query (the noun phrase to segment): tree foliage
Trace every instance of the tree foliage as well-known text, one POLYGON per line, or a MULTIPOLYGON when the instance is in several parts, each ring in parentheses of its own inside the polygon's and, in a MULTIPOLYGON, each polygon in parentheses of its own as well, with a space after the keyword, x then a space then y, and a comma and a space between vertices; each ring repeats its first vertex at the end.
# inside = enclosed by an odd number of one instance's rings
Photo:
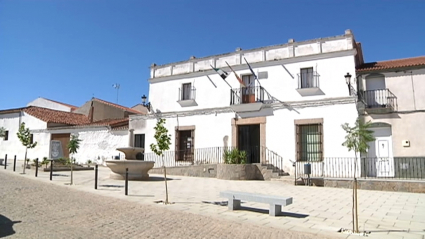
POLYGON ((4 127, 0 127, 0 138, 1 138, 5 137, 5 133, 6 129, 4 127))
POLYGON ((353 151, 356 153, 366 153, 369 147, 368 143, 374 141, 375 139, 373 136, 373 131, 369 129, 371 125, 371 122, 367 122, 365 123, 363 122, 359 119, 357 119, 354 126, 350 127, 348 123, 343 124, 342 127, 346 132, 345 140, 342 144, 342 145, 347 147, 349 151, 353 151))
POLYGON ((69 153, 73 154, 77 153, 78 149, 79 149, 80 145, 79 145, 82 140, 77 137, 79 136, 75 135, 72 135, 70 140, 67 145, 67 147, 69 151, 69 153))
POLYGON ((168 130, 164 125, 166 121, 165 119, 158 119, 156 126, 154 127, 155 133, 154 137, 157 143, 156 144, 152 143, 150 146, 151 150, 158 156, 162 156, 164 151, 169 150, 171 143, 171 135, 168 134, 168 130))
POLYGON ((17 133, 17 136, 21 142, 23 146, 29 149, 36 147, 37 143, 38 142, 31 142, 31 134, 29 128, 25 128, 25 122, 21 123, 19 130, 17 133))

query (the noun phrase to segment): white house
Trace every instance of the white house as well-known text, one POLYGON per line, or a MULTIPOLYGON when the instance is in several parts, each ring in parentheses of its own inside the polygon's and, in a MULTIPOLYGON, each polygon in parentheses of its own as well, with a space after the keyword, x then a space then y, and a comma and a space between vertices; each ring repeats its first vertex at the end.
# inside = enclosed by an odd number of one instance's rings
POLYGON ((0 139, 0 157, 2 158, 6 153, 10 158, 16 155, 18 159, 24 159, 25 148, 18 139, 17 134, 21 123, 25 121, 25 127, 30 129, 33 141, 38 143, 36 147, 28 150, 28 158, 32 159, 39 158, 41 161, 43 157, 50 158, 49 154, 50 150, 50 140, 61 140, 64 157, 70 157, 66 146, 70 139, 71 134, 78 134, 81 141, 80 148, 77 154, 73 156, 82 164, 88 160, 97 161, 102 161, 113 158, 117 156, 123 156, 115 148, 128 146, 128 124, 129 120, 128 116, 132 114, 140 114, 141 112, 119 105, 99 99, 94 98, 87 102, 82 106, 78 108, 71 107, 68 111, 62 106, 69 106, 69 105, 41 98, 29 103, 27 107, 12 109, 0 110, 0 127, 6 128, 6 137, 0 139))
MULTIPOLYGON (((135 136, 145 138, 144 145, 138 145, 146 148, 146 156, 150 153, 149 145, 154 142, 154 127, 158 117, 165 118, 167 127, 172 137, 172 149, 176 152, 169 155, 177 162, 197 161, 201 154, 215 154, 207 148, 233 146, 248 152, 248 162, 253 163, 265 162, 275 164, 287 172, 294 173, 293 161, 321 162, 327 158, 338 157, 351 157, 355 155, 340 144, 344 141, 345 133, 340 126, 345 123, 354 123, 357 117, 356 97, 350 95, 345 78, 346 73, 355 75, 356 66, 363 64, 363 58, 360 44, 356 42, 351 31, 347 30, 344 35, 297 42, 291 39, 285 44, 245 50, 238 48, 233 52, 200 58, 192 57, 188 60, 169 64, 151 66, 148 108, 151 112, 146 115, 130 115, 130 129, 135 136), (270 154, 281 161, 272 162, 265 156, 270 154), (237 79, 233 71, 240 77, 246 88, 237 79), (224 80, 218 73, 228 74, 224 80), (200 150, 200 154, 196 155, 196 150, 200 150)), ((356 88, 355 80, 350 86, 356 88)))
POLYGON ((407 177, 412 178, 425 176, 425 124, 425 56, 367 63, 357 67, 357 77, 360 102, 362 107, 360 113, 364 120, 372 122, 375 140, 371 143, 367 156, 369 158, 365 166, 368 176, 394 177, 401 178, 407 177))
POLYGON ((38 98, 28 103, 27 106, 35 106, 45 108, 62 111, 71 112, 76 109, 78 108, 78 107, 60 102, 48 99, 41 97, 38 98))

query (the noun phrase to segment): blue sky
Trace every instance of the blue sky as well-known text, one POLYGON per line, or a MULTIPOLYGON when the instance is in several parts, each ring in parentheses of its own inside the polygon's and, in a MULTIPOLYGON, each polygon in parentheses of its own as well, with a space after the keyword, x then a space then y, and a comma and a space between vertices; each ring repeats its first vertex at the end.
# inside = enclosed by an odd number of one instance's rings
POLYGON ((425 0, 342 1, 338 0, 285 1, 217 0, 213 1, 193 0, 159 0, 155 1, 129 0, 0 0, 0 109, 22 107, 39 96, 79 106, 94 96, 114 103, 117 99, 117 91, 112 86, 115 82, 120 84, 118 103, 130 107, 140 102, 140 97, 148 92, 149 67, 152 63, 163 64, 189 59, 191 55, 199 57, 230 52, 239 47, 246 49, 284 43, 290 38, 299 41, 344 34, 345 29, 351 29, 357 41, 362 43, 365 62, 411 57, 425 55, 425 13, 425 0))

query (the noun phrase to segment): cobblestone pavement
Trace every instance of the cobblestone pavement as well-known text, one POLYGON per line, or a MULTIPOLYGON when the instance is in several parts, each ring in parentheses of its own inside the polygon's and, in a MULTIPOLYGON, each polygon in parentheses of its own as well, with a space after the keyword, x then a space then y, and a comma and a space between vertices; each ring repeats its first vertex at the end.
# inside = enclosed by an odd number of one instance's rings
MULTIPOLYGON (((65 187, 29 179, 17 173, 11 173, 0 171, 0 237, 8 235, 12 238, 317 238, 317 235, 289 231, 268 227, 241 223, 178 211, 170 210, 155 204, 149 205, 98 195, 92 193, 75 190, 71 187, 65 187)), ((319 238, 326 238, 322 234, 319 238)))

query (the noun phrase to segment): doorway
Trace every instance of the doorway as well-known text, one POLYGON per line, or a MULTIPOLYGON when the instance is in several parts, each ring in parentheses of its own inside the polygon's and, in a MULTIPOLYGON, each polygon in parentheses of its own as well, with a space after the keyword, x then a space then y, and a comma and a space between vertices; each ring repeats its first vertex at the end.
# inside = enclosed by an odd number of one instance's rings
POLYGON ((175 158, 176 156, 176 161, 188 161, 192 162, 194 158, 193 156, 194 154, 194 130, 176 130, 176 153, 175 158))
POLYGON ((69 158, 69 151, 67 147, 68 144, 70 140, 70 133, 66 133, 64 134, 51 134, 51 140, 57 140, 61 142, 62 149, 63 153, 63 157, 65 158, 69 158))
POLYGON ((241 150, 245 151, 247 154, 247 162, 245 163, 260 163, 260 124, 255 124, 253 125, 239 125, 238 128, 238 149, 241 150))
POLYGON ((241 88, 242 92, 242 103, 254 103, 255 101, 255 80, 254 75, 243 75, 242 78, 243 81, 246 86, 247 87, 241 88))
POLYGON ((394 162, 392 146, 392 142, 391 127, 379 127, 370 129, 374 131, 373 136, 375 137, 375 141, 369 142, 369 147, 367 155, 367 164, 366 162, 367 170, 367 176, 386 177, 394 177, 394 162))

